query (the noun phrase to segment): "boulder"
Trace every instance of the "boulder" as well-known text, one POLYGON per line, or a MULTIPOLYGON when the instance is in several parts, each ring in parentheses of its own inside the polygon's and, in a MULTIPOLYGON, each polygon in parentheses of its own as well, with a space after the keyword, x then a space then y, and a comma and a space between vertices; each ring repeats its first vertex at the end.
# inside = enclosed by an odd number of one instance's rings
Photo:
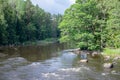
POLYGON ((113 68, 114 67, 113 63, 104 63, 103 66, 105 68, 113 68))
POLYGON ((86 63, 89 61, 86 59, 82 59, 84 60, 80 60, 79 62, 86 63))
POLYGON ((110 60, 111 57, 109 56, 104 56, 104 60, 106 61, 110 60))
POLYGON ((76 48, 78 49, 73 49, 72 53, 73 52, 76 54, 80 54, 80 48, 76 48))
POLYGON ((120 59, 120 56, 115 57, 113 60, 115 60, 115 61, 120 59))
POLYGON ((99 54, 98 52, 93 52, 92 55, 92 57, 96 57, 100 55, 99 54))

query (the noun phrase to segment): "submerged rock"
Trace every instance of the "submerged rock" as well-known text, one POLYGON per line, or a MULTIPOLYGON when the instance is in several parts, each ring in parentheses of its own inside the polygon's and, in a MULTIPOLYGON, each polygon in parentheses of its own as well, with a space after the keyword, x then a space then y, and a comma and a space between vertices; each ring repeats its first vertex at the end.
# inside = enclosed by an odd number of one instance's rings
POLYGON ((87 54, 85 53, 81 53, 80 55, 81 59, 87 59, 87 54))
POLYGON ((112 74, 116 74, 117 72, 114 70, 111 71, 112 74))
POLYGON ((7 55, 8 54, 0 53, 0 57, 3 58, 1 57, 6 57, 7 55))
POLYGON ((118 62, 114 61, 113 64, 116 65, 117 63, 118 62))
POLYGON ((77 49, 71 49, 65 50, 62 52, 72 52, 76 54, 80 54, 80 48, 75 48, 77 49))
POLYGON ((113 63, 104 63, 103 66, 105 68, 113 68, 114 67, 113 63))

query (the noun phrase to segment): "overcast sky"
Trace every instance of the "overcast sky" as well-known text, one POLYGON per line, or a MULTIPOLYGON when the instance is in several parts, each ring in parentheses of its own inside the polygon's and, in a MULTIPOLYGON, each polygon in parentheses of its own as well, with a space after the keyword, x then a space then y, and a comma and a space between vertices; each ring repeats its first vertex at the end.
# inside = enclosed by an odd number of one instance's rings
POLYGON ((65 10, 69 7, 71 7, 69 6, 75 2, 75 0, 31 0, 34 5, 38 4, 39 6, 40 7, 46 11, 51 13, 54 14, 59 14, 57 13, 63 14, 65 10))

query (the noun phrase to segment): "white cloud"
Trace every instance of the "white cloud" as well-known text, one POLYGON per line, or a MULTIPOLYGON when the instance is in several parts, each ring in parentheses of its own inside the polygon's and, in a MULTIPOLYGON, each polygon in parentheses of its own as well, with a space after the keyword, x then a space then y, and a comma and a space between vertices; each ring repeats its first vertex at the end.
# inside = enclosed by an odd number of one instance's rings
POLYGON ((75 0, 69 0, 71 4, 74 4, 75 2, 75 0))
POLYGON ((34 5, 38 4, 39 6, 40 7, 46 11, 51 13, 54 14, 60 13, 63 14, 65 10, 66 9, 72 4, 76 1, 74 0, 31 0, 34 5))

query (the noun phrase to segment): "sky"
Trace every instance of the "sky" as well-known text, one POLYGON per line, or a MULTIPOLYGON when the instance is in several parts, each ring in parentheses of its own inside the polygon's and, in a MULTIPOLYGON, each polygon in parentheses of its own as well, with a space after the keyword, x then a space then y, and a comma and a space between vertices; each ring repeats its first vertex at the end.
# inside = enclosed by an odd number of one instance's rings
POLYGON ((38 4, 40 8, 44 9, 46 12, 50 12, 52 14, 59 14, 57 13, 63 14, 66 9, 70 7, 70 5, 75 3, 75 0, 31 0, 34 5, 38 4))

